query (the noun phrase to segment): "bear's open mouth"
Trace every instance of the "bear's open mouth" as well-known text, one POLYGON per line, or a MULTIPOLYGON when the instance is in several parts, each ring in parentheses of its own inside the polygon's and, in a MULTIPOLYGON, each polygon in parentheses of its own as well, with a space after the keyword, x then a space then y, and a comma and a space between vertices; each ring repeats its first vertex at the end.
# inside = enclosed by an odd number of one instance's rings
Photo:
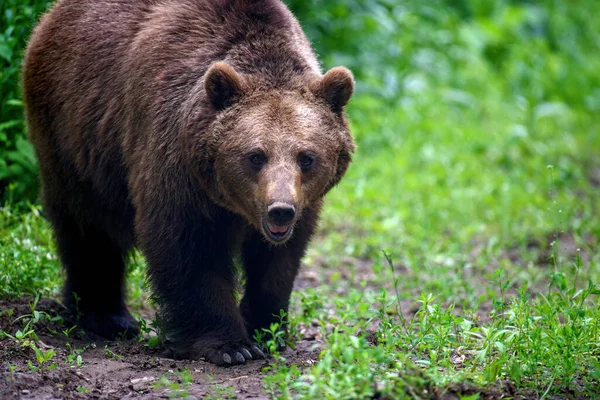
POLYGON ((268 239, 274 242, 279 243, 286 241, 291 235, 293 228, 292 226, 281 226, 273 224, 269 222, 263 221, 263 230, 268 239))

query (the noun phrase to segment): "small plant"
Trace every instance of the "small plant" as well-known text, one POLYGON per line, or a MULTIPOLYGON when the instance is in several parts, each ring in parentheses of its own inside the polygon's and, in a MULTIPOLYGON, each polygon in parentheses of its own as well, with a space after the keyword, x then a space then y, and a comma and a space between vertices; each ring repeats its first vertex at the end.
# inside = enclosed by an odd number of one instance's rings
POLYGON ((13 373, 17 368, 17 365, 13 365, 8 361, 6 361, 7 366, 9 371, 9 373, 13 373))
POLYGON ((500 299, 492 298, 492 304, 496 312, 492 317, 498 317, 502 318, 506 308, 506 291, 511 284, 510 280, 503 280, 504 276, 504 272, 502 268, 501 268, 494 271, 494 277, 490 281, 490 285, 497 285, 500 295, 500 299))
POLYGON ((184 369, 175 374, 171 372, 165 374, 157 381, 152 386, 154 390, 165 390, 169 398, 186 398, 189 394, 188 389, 193 382, 193 377, 191 373, 188 369, 184 369))
POLYGON ((88 388, 84 386, 80 385, 81 386, 77 386, 76 390, 81 393, 87 394, 91 392, 91 389, 88 388))
POLYGON ((310 288, 297 294, 300 296, 300 303, 302 316, 305 320, 309 321, 317 317, 323 310, 324 305, 321 298, 316 290, 310 288))
POLYGON ((256 331, 254 337, 255 341, 263 346, 267 351, 270 354, 281 361, 286 360, 280 355, 280 351, 284 349, 287 345, 294 349, 294 344, 286 336, 286 331, 285 327, 289 324, 285 311, 281 310, 279 316, 278 314, 279 322, 272 322, 268 328, 263 328, 262 331, 256 331))
POLYGON ((29 368, 32 372, 37 372, 39 371, 39 367, 35 365, 29 360, 28 360, 27 364, 29 368))
POLYGON ((165 346, 166 340, 166 336, 164 328, 164 323, 159 314, 158 313, 148 326, 146 319, 140 318, 138 319, 140 328, 140 334, 138 337, 138 341, 145 341, 145 346, 152 348, 161 348, 165 346))
POLYGON ((105 345, 104 349, 104 353, 107 358, 111 360, 123 359, 122 358, 122 356, 115 353, 107 347, 109 346, 107 345, 105 345))
POLYGON ((12 335, 0 329, 0 337, 5 337, 11 339, 25 347, 31 346, 35 341, 39 340, 33 329, 26 329, 23 331, 19 329, 12 335))
MULTIPOLYGON (((51 349, 49 349, 45 351, 42 350, 37 347, 32 347, 35 353, 38 364, 42 367, 55 356, 56 352, 55 350, 51 349)), ((56 365, 52 365, 52 369, 56 368, 56 365)))
POLYGON ((76 329, 77 327, 77 325, 74 325, 69 328, 62 330, 63 335, 68 339, 72 331, 76 329))
POLYGON ((232 386, 225 386, 221 385, 215 381, 213 376, 209 375, 210 392, 205 398, 210 400, 233 399, 237 398, 237 397, 232 386))
MULTIPOLYGON (((36 310, 39 300, 39 293, 29 305, 31 313, 22 315, 18 317, 13 321, 13 325, 20 321, 24 323, 23 329, 19 329, 12 335, 0 329, 0 337, 5 337, 18 343, 23 347, 28 347, 34 352, 39 368, 49 369, 57 368, 55 364, 49 365, 48 362, 55 356, 56 351, 52 349, 43 350, 38 343, 39 338, 34 329, 36 324, 43 320, 52 320, 48 313, 36 310)), ((29 362, 30 369, 37 371, 38 367, 29 362)), ((6 315, 13 315, 12 311, 6 315)))
POLYGON ((95 344, 85 346, 81 349, 77 349, 72 346, 68 341, 65 346, 68 348, 69 352, 66 359, 67 363, 71 365, 71 367, 75 367, 79 368, 83 365, 83 361, 82 354, 90 347, 94 348, 95 344))
POLYGON ((73 292, 72 295, 75 302, 74 309, 75 314, 77 323, 79 323, 83 315, 83 314, 80 310, 79 306, 81 298, 79 296, 76 292, 73 292))

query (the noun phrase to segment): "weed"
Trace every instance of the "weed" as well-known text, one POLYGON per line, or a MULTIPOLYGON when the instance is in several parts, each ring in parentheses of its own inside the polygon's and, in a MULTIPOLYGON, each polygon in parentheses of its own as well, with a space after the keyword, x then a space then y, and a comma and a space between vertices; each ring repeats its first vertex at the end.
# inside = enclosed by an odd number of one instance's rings
POLYGON ((88 394, 92 390, 84 386, 79 385, 81 386, 77 386, 76 390, 81 393, 88 394))
POLYGON ((175 373, 171 372, 165 374, 151 386, 156 390, 165 390, 169 398, 183 398, 189 395, 188 389, 194 381, 192 374, 188 369, 184 369, 175 373))
POLYGON ((227 387, 216 382, 213 376, 209 374, 210 392, 205 398, 207 399, 214 400, 229 399, 233 399, 237 398, 237 397, 232 386, 228 385, 227 387))
MULTIPOLYGON (((56 368, 56 364, 49 365, 49 361, 55 356, 56 352, 54 349, 42 350, 39 338, 34 329, 36 324, 44 320, 52 320, 48 313, 36 310, 39 300, 38 294, 29 305, 31 313, 22 315, 18 317, 13 321, 13 325, 20 321, 24 325, 22 329, 18 329, 13 335, 0 329, 0 338, 5 337, 14 341, 22 347, 28 347, 33 351, 39 366, 34 366, 30 361, 28 364, 31 369, 36 371, 40 368, 45 369, 52 369, 56 368)), ((6 315, 13 315, 12 311, 6 315)))
POLYGON ((62 330, 63 335, 68 339, 72 331, 77 328, 77 325, 74 325, 69 328, 62 330))
POLYGON ((9 371, 9 373, 13 373, 15 371, 17 367, 16 365, 12 365, 9 361, 6 361, 7 366, 9 371))
POLYGON ((255 340, 260 344, 272 355, 276 357, 280 357, 280 350, 284 349, 287 346, 294 347, 294 344, 286 336, 286 332, 285 328, 288 324, 287 315, 282 309, 277 317, 279 318, 279 322, 274 322, 270 324, 269 328, 263 328, 261 332, 255 332, 255 340))
POLYGON ((107 345, 105 345, 104 349, 104 353, 107 358, 111 360, 115 360, 122 359, 122 356, 115 353, 107 347, 109 346, 107 345))
POLYGON ((72 367, 76 367, 78 368, 82 367, 83 363, 83 359, 81 354, 82 354, 89 348, 95 348, 96 346, 94 343, 87 345, 80 349, 74 348, 68 341, 65 346, 66 346, 69 352, 66 358, 66 362, 72 367))

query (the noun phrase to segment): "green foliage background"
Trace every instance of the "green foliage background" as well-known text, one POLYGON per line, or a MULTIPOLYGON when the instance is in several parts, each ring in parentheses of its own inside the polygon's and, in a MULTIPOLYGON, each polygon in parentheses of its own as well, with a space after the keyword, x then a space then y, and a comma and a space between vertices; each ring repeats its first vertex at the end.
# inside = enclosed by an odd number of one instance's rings
POLYGON ((32 147, 26 140, 25 125, 23 119, 23 112, 22 95, 20 85, 20 72, 23 50, 32 29, 41 13, 51 4, 47 1, 31 0, 0 0, 0 200, 15 202, 23 200, 34 200, 37 195, 37 163, 34 156, 32 147))
MULTIPOLYGON (((355 0, 311 1, 289 0, 288 4, 301 21, 326 67, 341 64, 350 67, 356 75, 359 92, 351 113, 356 125, 385 114, 384 109, 397 109, 401 119, 416 117, 408 113, 426 96, 440 96, 438 101, 478 110, 480 116, 488 112, 479 100, 485 98, 513 104, 532 119, 541 114, 553 116, 574 110, 596 115, 600 110, 600 66, 599 13, 594 12, 595 0, 562 1, 558 0, 529 1, 487 0, 373 0, 365 1, 355 0)), ((0 8, 0 193, 4 201, 35 200, 37 195, 36 164, 31 147, 26 140, 19 77, 23 49, 34 23, 51 2, 36 0, 1 0, 0 8)), ((377 131, 357 130, 359 144, 366 146, 399 141, 410 130, 393 131, 377 131)), ((504 154, 503 162, 510 167, 510 155, 504 154)))

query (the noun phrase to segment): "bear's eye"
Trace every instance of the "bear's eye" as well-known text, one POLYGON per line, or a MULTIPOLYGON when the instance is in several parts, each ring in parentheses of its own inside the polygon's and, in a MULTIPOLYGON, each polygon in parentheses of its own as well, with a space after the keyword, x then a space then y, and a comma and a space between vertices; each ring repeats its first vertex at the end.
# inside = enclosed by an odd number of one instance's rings
POLYGON ((298 159, 298 163, 300 167, 303 171, 307 171, 313 167, 315 160, 315 156, 311 153, 304 153, 300 155, 298 159))
POLYGON ((249 155, 249 160, 252 167, 258 170, 260 170, 267 162, 266 156, 262 153, 253 153, 249 155))

